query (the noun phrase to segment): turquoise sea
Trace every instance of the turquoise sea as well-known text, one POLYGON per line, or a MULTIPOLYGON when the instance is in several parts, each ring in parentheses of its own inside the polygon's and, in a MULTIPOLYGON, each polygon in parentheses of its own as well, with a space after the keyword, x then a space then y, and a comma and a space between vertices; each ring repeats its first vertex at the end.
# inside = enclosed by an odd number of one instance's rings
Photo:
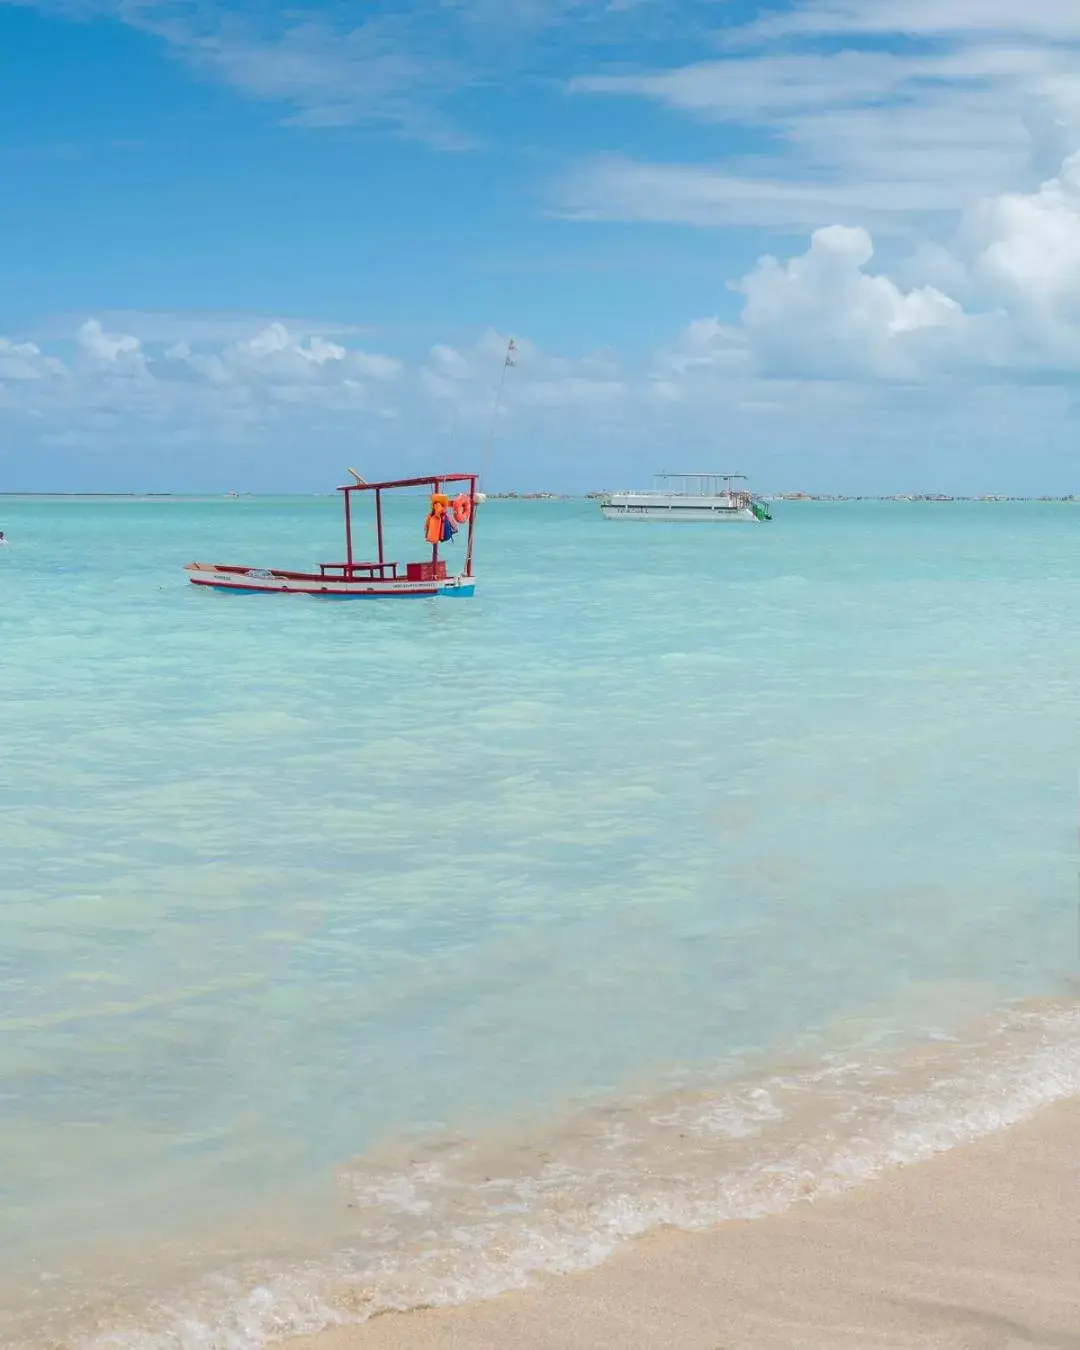
MULTIPOLYGON (((476 599, 337 604, 293 597, 208 595, 188 585, 181 566, 192 559, 302 568, 341 556, 337 498, 103 501, 0 498, 0 804, 0 1343, 144 1350, 248 1350, 275 1336, 390 1307, 479 1296, 600 1260, 620 1242, 659 1223, 702 1224, 772 1209, 987 1131, 1079 1088, 1077 820, 1080 508, 1058 504, 776 504, 769 526, 677 526, 600 521, 595 503, 488 501, 478 514, 476 599)), ((420 556, 424 501, 406 498, 391 513, 392 557, 420 556)))

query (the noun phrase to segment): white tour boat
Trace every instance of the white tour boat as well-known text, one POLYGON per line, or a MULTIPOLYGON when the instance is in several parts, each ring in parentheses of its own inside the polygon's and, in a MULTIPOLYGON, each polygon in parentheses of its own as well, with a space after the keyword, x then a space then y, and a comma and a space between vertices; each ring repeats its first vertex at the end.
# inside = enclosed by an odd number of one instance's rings
POLYGON ((606 519, 665 520, 670 521, 738 521, 761 522, 771 520, 768 506, 746 490, 735 486, 736 482, 745 481, 745 475, 732 473, 665 473, 656 475, 656 488, 652 491, 622 491, 609 494, 601 499, 601 514, 606 519))

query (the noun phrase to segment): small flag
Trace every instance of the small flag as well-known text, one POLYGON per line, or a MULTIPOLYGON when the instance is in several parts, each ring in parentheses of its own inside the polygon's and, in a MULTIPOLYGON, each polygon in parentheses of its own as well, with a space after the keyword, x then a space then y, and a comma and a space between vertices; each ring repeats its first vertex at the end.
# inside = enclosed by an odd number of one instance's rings
POLYGON ((514 358, 514 354, 517 349, 514 341, 511 337, 508 344, 505 362, 505 367, 512 367, 516 365, 514 358))

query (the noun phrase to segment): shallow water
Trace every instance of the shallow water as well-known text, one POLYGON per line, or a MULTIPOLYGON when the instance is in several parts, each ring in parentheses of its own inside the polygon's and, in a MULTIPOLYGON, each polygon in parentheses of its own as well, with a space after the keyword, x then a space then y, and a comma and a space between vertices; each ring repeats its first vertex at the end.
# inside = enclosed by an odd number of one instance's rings
MULTIPOLYGON (((485 1191, 491 1169, 517 1187, 506 1140, 534 1140, 579 1196, 599 1153, 572 1149, 584 1111, 679 1111, 703 1091, 734 1093, 724 1111, 778 1111, 788 1134, 844 1105, 793 1106, 774 1086, 779 1064, 796 1055, 805 1085, 827 1066, 893 1074, 905 1041, 945 1033, 1016 998, 1055 994, 1077 966, 1077 509, 1061 505, 777 505, 771 526, 679 527, 600 522, 593 504, 491 502, 482 510, 475 600, 374 605, 199 594, 178 569, 192 558, 302 567, 340 554, 336 500, 0 502, 10 546, 0 557, 0 1277, 13 1281, 11 1336, 25 1338, 28 1291, 39 1322, 82 1300, 87 1270, 134 1301, 176 1276, 169 1239, 307 1271, 304 1299, 262 1270, 269 1305, 236 1321, 229 1345, 255 1344, 269 1331, 317 1323, 332 1303, 311 1292, 320 1271, 363 1291, 391 1271, 398 1301, 418 1296, 401 1261, 419 1241, 402 1215, 439 1210, 409 1168, 423 1164, 460 1227, 467 1268, 441 1243, 441 1288, 459 1296, 505 1283, 529 1265, 494 1219, 524 1201, 485 1191), (462 1183, 431 1162, 465 1135, 486 1161, 462 1183), (391 1199, 389 1219, 370 1192, 372 1175, 391 1199)), ((670 1144, 642 1136, 614 1191, 648 1219, 650 1174, 663 1169, 687 1206, 755 1156, 671 1162, 670 1144)), ((159 1306, 138 1343, 209 1345, 246 1295, 253 1265, 179 1342, 159 1306)), ((1039 1041, 1038 1082, 1070 1090, 1076 1026, 1057 1008, 1039 1041)), ((574 1221, 564 1265, 596 1249, 588 1216, 612 1199, 600 1188, 574 1221)), ((419 535, 423 503, 403 502, 391 523, 404 558, 419 535)), ((1009 1116, 993 1074, 962 1108, 1009 1116)), ((94 1325, 138 1325, 133 1303, 94 1325)))

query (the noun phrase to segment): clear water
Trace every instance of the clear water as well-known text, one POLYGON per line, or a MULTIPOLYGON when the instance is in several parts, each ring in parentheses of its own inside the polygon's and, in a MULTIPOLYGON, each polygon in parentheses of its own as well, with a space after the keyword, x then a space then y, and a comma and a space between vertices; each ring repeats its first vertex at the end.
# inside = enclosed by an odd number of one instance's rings
MULTIPOLYGON (((782 1057, 943 1034, 1014 999, 1054 994, 1077 964, 1077 686, 1080 511, 1064 505, 778 505, 766 527, 602 523, 593 503, 488 503, 479 521, 476 599, 373 604, 209 595, 187 585, 181 565, 196 559, 303 568, 341 553, 336 499, 271 500, 108 502, 0 500, 0 741, 0 1274, 24 1291, 33 1271, 38 1311, 65 1306, 64 1283, 96 1253, 222 1227, 260 1204, 334 1203, 337 1169, 409 1141, 524 1131, 593 1103, 638 1101, 737 1071, 752 1134, 783 1108, 754 1097, 782 1057)), ((389 520, 401 561, 418 550, 424 503, 406 499, 389 520)), ((459 1164, 446 1218, 472 1203, 468 1166, 459 1164)), ((357 1277, 363 1258, 327 1240, 327 1261, 357 1277)), ((403 1183, 382 1154, 380 1204, 403 1183)), ((686 1173, 688 1186, 716 1183, 716 1161, 686 1173)), ((1072 1023, 1057 1032, 1066 1061, 1079 1043, 1072 1023)))

